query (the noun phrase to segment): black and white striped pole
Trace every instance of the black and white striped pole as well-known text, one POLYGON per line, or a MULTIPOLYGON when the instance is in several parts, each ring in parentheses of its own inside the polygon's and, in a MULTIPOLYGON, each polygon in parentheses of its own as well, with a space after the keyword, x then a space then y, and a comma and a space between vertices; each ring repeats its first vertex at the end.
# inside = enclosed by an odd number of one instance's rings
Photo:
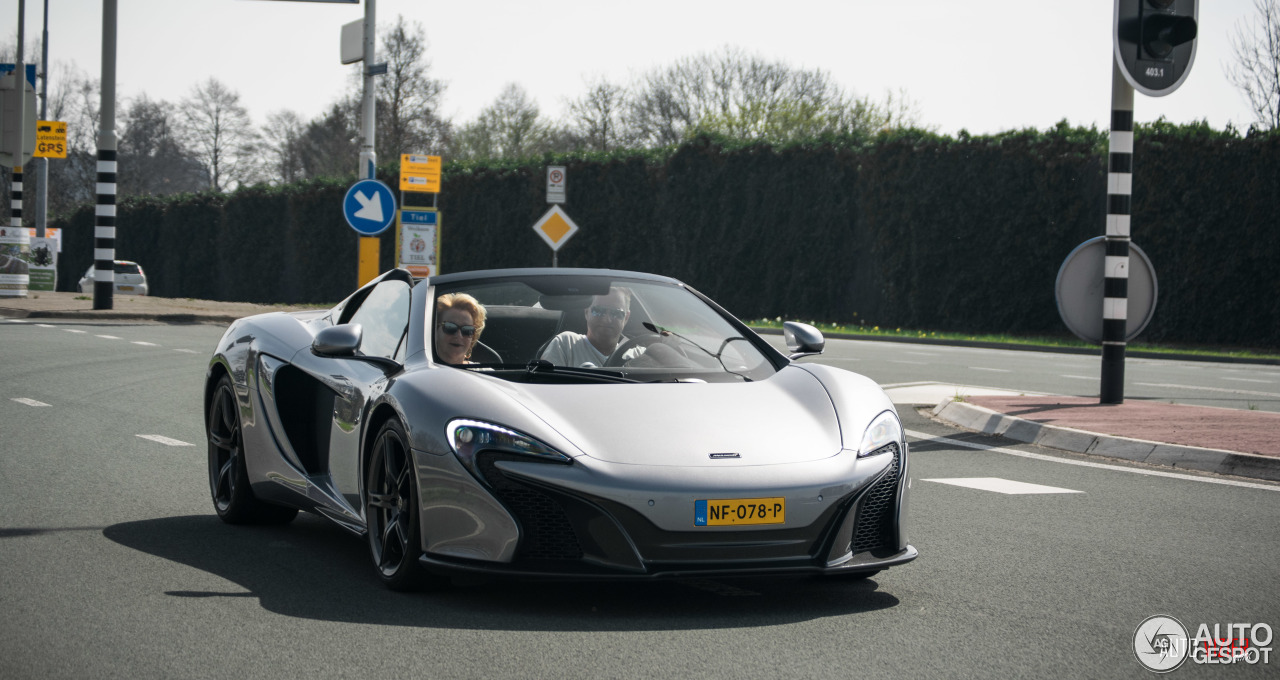
POLYGON ((1121 404, 1124 398, 1124 362, 1127 338, 1132 204, 1134 136, 1134 90, 1153 97, 1164 96, 1176 90, 1186 78, 1194 61, 1198 28, 1198 0, 1114 0, 1112 102, 1108 168, 1108 208, 1105 237, 1102 360, 1100 399, 1101 404, 1121 404))
POLYGON ((115 132, 115 93, 117 0, 103 0, 103 24, 100 123, 98 138, 94 252, 94 291, 93 310, 113 309, 116 220, 117 139, 115 132))
POLYGON ((1111 123, 1107 182, 1108 192, 1105 240, 1102 357, 1100 400, 1102 404, 1121 404, 1124 398, 1124 367, 1126 347, 1133 153, 1133 111, 1134 91, 1124 77, 1119 65, 1113 63, 1111 123))

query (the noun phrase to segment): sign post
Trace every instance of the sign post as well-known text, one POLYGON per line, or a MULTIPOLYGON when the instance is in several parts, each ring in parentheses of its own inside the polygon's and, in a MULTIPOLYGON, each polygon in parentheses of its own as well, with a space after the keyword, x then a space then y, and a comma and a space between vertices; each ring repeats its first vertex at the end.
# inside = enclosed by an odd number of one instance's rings
POLYGON ((361 286, 378 276, 380 253, 380 241, 374 237, 386 230, 395 218, 396 203, 391 189, 377 179, 366 179, 357 182, 350 187, 344 199, 343 210, 346 221, 360 236, 360 248, 358 260, 358 279, 361 286))
POLYGON ((401 154, 400 174, 401 208, 397 229, 396 248, 396 265, 405 269, 415 276, 428 277, 440 274, 441 247, 440 214, 435 207, 441 185, 442 157, 434 155, 401 154), (406 206, 405 193, 432 193, 432 207, 406 206))
POLYGON ((1176 90, 1185 80, 1194 61, 1197 32, 1197 0, 1115 0, 1113 26, 1112 104, 1109 149, 1102 310, 1102 346, 1100 392, 1100 404, 1122 404, 1124 399, 1124 378, 1128 323, 1134 142, 1134 90, 1150 96, 1164 96, 1176 90))

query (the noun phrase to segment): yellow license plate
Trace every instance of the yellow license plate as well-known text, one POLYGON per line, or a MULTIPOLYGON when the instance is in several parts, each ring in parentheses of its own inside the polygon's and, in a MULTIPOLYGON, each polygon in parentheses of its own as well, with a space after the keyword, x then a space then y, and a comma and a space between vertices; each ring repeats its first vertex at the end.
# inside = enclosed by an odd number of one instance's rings
POLYGON ((124 291, 131 291, 135 290, 133 286, 127 286, 121 285, 123 286, 119 286, 119 290, 124 291))
POLYGON ((694 519, 695 526, 718 526, 741 525, 780 524, 785 523, 785 497, 774 497, 770 498, 699 500, 695 500, 694 519))

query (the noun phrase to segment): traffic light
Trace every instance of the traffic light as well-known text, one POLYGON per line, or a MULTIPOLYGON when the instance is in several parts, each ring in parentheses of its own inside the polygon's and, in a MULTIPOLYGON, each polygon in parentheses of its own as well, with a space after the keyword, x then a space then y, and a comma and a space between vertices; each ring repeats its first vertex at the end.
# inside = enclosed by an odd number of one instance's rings
POLYGON ((1127 81, 1138 91, 1150 96, 1163 96, 1176 90, 1188 75, 1195 57, 1198 9, 1196 0, 1115 0, 1115 21, 1113 39, 1115 58, 1127 81))

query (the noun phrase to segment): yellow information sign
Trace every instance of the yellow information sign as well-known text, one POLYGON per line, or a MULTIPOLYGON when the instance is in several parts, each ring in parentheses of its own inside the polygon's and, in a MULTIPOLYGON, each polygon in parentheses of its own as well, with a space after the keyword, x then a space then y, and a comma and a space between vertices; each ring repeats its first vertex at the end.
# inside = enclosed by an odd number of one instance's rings
POLYGON ((34 157, 55 158, 67 158, 67 123, 58 121, 37 121, 36 144, 33 155, 34 157))
POLYGON ((440 156, 434 156, 414 154, 402 154, 400 172, 400 192, 416 192, 439 193, 441 176, 442 160, 440 156))

